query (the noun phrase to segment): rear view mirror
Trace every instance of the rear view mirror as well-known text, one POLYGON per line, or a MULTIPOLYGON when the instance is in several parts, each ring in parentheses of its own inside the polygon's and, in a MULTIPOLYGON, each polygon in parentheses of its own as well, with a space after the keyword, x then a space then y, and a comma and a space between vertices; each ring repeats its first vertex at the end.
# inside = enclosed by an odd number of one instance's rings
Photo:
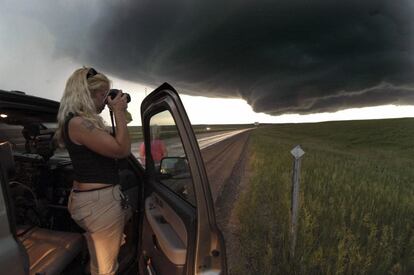
POLYGON ((168 177, 178 177, 176 176, 184 177, 188 176, 189 170, 188 164, 186 158, 180 157, 166 157, 161 160, 160 165, 160 174, 165 176, 168 177))

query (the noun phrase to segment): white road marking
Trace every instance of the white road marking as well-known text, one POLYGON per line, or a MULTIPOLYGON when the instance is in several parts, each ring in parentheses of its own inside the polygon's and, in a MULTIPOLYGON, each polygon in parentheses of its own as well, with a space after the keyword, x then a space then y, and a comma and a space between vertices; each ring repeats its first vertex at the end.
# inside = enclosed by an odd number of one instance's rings
POLYGON ((223 133, 212 136, 207 137, 203 138, 197 139, 200 149, 201 150, 213 145, 219 142, 224 140, 241 133, 246 131, 250 129, 242 129, 244 130, 239 130, 223 133))

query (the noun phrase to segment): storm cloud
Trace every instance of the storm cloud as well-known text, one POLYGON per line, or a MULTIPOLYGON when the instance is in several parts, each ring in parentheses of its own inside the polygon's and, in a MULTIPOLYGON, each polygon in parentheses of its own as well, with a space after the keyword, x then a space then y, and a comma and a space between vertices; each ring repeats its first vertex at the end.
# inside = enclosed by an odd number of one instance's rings
POLYGON ((34 7, 28 14, 46 26, 54 38, 56 46, 53 54, 59 57, 69 57, 120 78, 156 86, 167 81, 183 93, 211 97, 243 98, 258 112, 265 112, 270 114, 331 112, 343 109, 387 104, 414 105, 414 1, 361 0, 337 1, 323 0, 263 1, 194 1, 183 0, 131 1, 97 1, 86 4, 79 2, 68 4, 62 1, 34 7))

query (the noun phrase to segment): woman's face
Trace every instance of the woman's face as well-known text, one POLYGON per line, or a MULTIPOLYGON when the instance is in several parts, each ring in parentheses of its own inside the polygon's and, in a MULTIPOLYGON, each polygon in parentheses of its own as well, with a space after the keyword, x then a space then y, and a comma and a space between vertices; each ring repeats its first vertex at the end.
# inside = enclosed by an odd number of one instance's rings
POLYGON ((101 89, 96 91, 92 93, 92 98, 95 104, 96 110, 98 114, 102 112, 105 107, 105 99, 106 99, 109 88, 107 89, 101 89))

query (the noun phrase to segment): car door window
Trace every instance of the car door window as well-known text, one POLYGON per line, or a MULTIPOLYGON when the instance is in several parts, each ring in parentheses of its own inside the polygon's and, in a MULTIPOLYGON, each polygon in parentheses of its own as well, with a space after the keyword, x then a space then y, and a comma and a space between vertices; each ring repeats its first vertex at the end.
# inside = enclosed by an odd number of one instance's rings
POLYGON ((158 181, 159 181, 185 200, 194 206, 196 205, 195 197, 193 188, 193 184, 188 164, 188 162, 179 133, 171 113, 167 110, 165 110, 152 116, 150 122, 150 127, 151 155, 153 160, 158 181))

